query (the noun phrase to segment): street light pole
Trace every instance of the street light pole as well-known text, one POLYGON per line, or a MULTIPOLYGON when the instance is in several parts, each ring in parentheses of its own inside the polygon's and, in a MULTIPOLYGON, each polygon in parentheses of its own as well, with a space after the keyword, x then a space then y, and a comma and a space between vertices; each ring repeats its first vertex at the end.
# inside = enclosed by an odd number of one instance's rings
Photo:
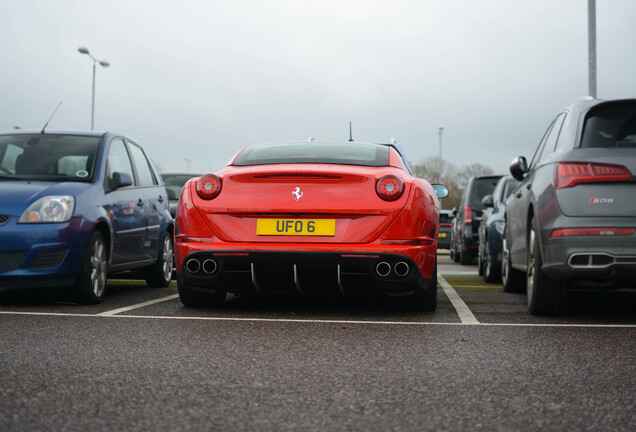
POLYGON ((92 96, 91 119, 91 130, 94 130, 94 119, 95 97, 95 86, 96 68, 96 64, 99 63, 103 67, 108 67, 111 65, 105 60, 99 60, 92 56, 89 51, 87 47, 79 47, 78 50, 81 54, 85 54, 89 56, 93 61, 93 65, 92 88, 92 96))
POLYGON ((589 95, 595 99, 597 96, 597 70, 596 47, 596 0, 588 0, 588 81, 589 95))
POLYGON ((442 160, 442 135, 444 127, 442 126, 441 125, 438 129, 439 139, 439 152, 440 164, 442 160))

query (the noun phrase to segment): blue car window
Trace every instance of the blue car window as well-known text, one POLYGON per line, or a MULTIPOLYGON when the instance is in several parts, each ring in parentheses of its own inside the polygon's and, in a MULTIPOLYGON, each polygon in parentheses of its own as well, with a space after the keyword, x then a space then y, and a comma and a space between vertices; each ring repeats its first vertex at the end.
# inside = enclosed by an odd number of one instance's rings
POLYGON ((109 149, 107 161, 107 176, 110 180, 115 172, 125 173, 129 175, 131 179, 134 179, 134 175, 131 162, 123 140, 121 139, 114 139, 109 149))
POLYGON ((158 183, 154 175, 150 164, 141 148, 134 144, 130 143, 129 147, 136 169, 138 175, 138 179, 139 185, 144 186, 150 186, 157 185, 158 183))

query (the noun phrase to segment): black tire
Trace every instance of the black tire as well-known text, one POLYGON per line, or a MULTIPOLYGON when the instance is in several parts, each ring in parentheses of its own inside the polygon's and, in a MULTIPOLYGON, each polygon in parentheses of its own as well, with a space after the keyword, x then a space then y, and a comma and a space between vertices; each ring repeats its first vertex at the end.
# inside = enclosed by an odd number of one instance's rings
POLYGON ((107 269, 108 265, 107 260, 108 254, 105 240, 101 232, 95 230, 90 237, 85 249, 83 259, 82 268, 73 289, 73 296, 76 301, 81 304, 96 304, 101 302, 105 294, 107 275, 107 269))
POLYGON ((485 246, 485 259, 483 263, 483 273, 484 281, 488 283, 494 283, 501 282, 501 269, 499 265, 495 263, 488 246, 485 246))
POLYGON ((170 232, 166 231, 162 240, 157 260, 154 264, 146 269, 146 282, 149 287, 161 287, 163 288, 169 286, 172 276, 174 259, 173 240, 170 232))
POLYGON ((478 265, 478 274, 479 276, 483 276, 484 272, 484 268, 483 265, 484 265, 482 257, 481 245, 480 245, 477 256, 478 260, 477 267, 478 265))
POLYGON ((538 229, 535 217, 531 223, 531 229, 528 236, 528 257, 527 280, 527 297, 529 312, 533 315, 554 315, 562 313, 566 307, 568 290, 566 284, 562 282, 552 280, 542 271, 542 260, 538 237, 538 229))
POLYGON ((408 303, 414 310, 432 312, 436 310, 437 306, 437 263, 436 261, 432 276, 425 288, 418 286, 415 293, 409 298, 413 301, 408 303))
POLYGON ((502 248, 502 257, 501 278, 504 292, 513 293, 523 293, 526 289, 526 280, 524 272, 514 269, 511 262, 510 253, 507 246, 506 234, 504 232, 504 236, 502 248))
POLYGON ((456 263, 458 263, 460 260, 459 252, 457 248, 455 246, 454 248, 453 261, 456 263))
POLYGON ((460 256, 460 260, 459 260, 461 265, 468 265, 472 264, 473 260, 473 256, 470 250, 467 248, 462 247, 461 250, 460 256))
POLYGON ((182 304, 186 307, 220 307, 224 305, 226 296, 226 292, 223 290, 218 290, 211 292, 198 291, 193 289, 182 274, 177 277, 178 294, 182 304))

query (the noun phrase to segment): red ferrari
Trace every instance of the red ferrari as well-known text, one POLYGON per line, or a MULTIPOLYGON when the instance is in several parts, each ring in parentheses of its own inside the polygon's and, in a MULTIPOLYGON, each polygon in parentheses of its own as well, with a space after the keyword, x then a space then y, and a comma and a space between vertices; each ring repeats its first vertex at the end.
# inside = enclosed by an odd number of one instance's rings
POLYGON ((182 191, 177 212, 175 234, 175 254, 179 297, 185 306, 218 306, 224 304, 226 293, 245 294, 316 294, 409 296, 410 304, 421 310, 435 310, 437 302, 437 271, 436 260, 439 224, 439 199, 449 195, 445 185, 434 185, 412 174, 407 162, 395 144, 377 144, 343 141, 318 141, 264 144, 248 147, 239 152, 222 170, 189 180, 182 191))

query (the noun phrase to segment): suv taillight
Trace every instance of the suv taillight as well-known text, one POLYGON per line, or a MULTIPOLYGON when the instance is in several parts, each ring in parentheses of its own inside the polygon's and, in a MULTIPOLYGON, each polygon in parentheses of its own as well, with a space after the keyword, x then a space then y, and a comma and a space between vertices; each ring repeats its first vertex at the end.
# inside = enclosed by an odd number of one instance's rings
POLYGON ((465 224, 471 224, 472 222, 472 208, 469 206, 465 206, 465 214, 464 218, 465 220, 465 224))
POLYGON ((572 228, 570 229, 557 229, 553 231, 550 236, 552 238, 561 237, 584 236, 628 236, 633 234, 636 230, 635 228, 572 228))
POLYGON ((560 162, 556 164, 555 175, 555 186, 557 189, 571 187, 583 183, 613 182, 617 182, 630 180, 632 176, 630 172, 626 167, 618 165, 593 163, 569 162, 560 162))

